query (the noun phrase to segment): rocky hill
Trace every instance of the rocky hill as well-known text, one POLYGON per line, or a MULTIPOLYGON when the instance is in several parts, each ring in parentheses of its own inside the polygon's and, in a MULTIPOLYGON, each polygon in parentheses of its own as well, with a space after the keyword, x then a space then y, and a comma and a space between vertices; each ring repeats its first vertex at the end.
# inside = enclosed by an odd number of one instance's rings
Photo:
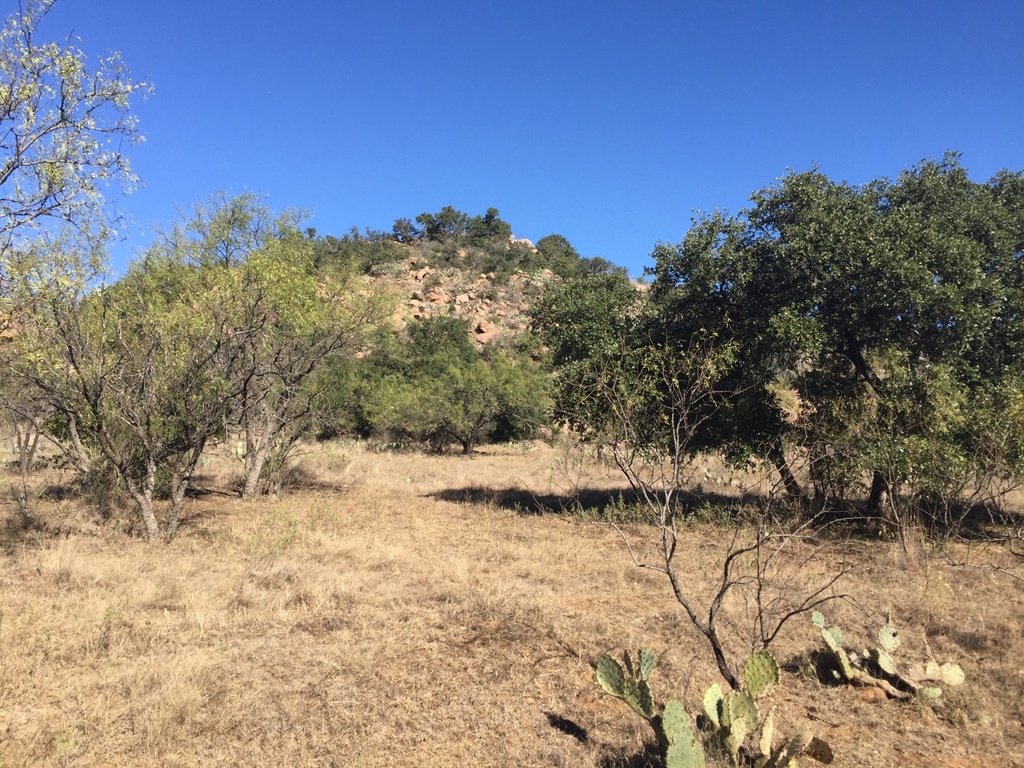
POLYGON ((389 264, 386 272, 370 278, 377 284, 385 286, 397 299, 393 317, 396 327, 401 329, 416 321, 436 316, 455 316, 468 322, 471 339, 480 346, 502 339, 508 339, 529 328, 528 310, 550 285, 563 280, 549 268, 542 268, 531 273, 518 269, 510 274, 482 273, 452 265, 441 267, 424 264, 422 258, 412 255, 407 259, 389 264))

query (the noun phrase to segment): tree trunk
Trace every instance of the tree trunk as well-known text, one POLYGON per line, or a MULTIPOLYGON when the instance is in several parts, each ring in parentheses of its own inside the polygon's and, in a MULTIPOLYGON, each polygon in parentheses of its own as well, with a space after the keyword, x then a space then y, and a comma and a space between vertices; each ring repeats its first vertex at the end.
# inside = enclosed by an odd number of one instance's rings
POLYGON ((259 494, 259 486, 268 457, 284 425, 284 419, 280 410, 280 401, 277 409, 271 409, 264 404, 259 413, 250 413, 246 423, 246 454, 244 460, 244 480, 242 497, 246 499, 256 498, 259 494))
POLYGON ((866 510, 868 514, 881 514, 889 493, 889 486, 882 473, 876 470, 873 474, 872 483, 866 510))
POLYGON ((83 477, 88 477, 92 468, 89 455, 80 437, 77 427, 77 422, 73 415, 67 416, 67 424, 70 440, 79 470, 83 477))
POLYGON ((781 438, 776 438, 769 451, 769 456, 780 476, 787 498, 805 502, 808 498, 790 469, 781 438))
POLYGON ((16 493, 21 525, 24 530, 31 526, 31 517, 29 503, 29 479, 31 475, 39 440, 40 433, 34 420, 30 421, 26 424, 15 419, 14 426, 19 466, 19 483, 16 493))
POLYGON ((156 480, 156 462, 150 457, 146 463, 146 475, 141 485, 133 478, 125 478, 129 493, 137 504, 145 526, 147 538, 150 542, 156 542, 160 537, 160 528, 155 513, 153 502, 153 497, 156 480))
POLYGON ((259 485, 272 443, 268 435, 264 434, 263 439, 256 444, 256 450, 245 455, 245 474, 242 497, 248 499, 256 498, 259 494, 259 485))
POLYGON ((180 472, 176 472, 172 479, 171 498, 171 505, 165 529, 165 537, 169 540, 175 536, 180 520, 180 514, 190 482, 205 446, 206 439, 204 437, 191 451, 187 456, 186 464, 180 472))

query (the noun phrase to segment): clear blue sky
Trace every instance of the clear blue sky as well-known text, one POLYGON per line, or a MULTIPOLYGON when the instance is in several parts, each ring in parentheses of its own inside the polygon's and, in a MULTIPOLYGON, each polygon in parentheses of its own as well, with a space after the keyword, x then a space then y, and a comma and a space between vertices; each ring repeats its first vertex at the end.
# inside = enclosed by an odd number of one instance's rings
POLYGON ((566 236, 583 255, 604 257, 639 274, 656 242, 681 240, 695 210, 740 209, 752 192, 787 172, 818 166, 832 178, 862 184, 955 148, 974 179, 985 180, 1001 168, 1024 169, 1024 3, 1019 0, 858 0, 747 1, 463 0, 334 0, 58 0, 43 29, 49 39, 74 31, 88 55, 118 49, 133 73, 154 83, 155 94, 136 108, 148 141, 131 154, 145 186, 122 205, 135 221, 117 259, 147 244, 154 226, 172 221, 177 211, 218 191, 264 193, 273 207, 306 207, 318 232, 341 235, 352 225, 388 230, 394 220, 451 205, 475 215, 495 205, 519 237, 566 236))

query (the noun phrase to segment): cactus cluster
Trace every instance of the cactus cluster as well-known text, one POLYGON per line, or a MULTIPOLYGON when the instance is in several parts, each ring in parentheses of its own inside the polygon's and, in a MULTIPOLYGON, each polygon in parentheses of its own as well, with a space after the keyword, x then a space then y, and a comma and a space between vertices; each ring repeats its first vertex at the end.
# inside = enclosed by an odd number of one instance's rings
POLYGON ((751 765, 757 768, 795 768, 797 756, 806 754, 822 762, 831 762, 831 752, 824 743, 807 733, 796 737, 778 747, 774 745, 774 707, 762 718, 757 701, 769 694, 780 679, 779 665, 768 651, 755 652, 743 666, 743 690, 724 692, 719 684, 713 684, 704 695, 704 712, 698 719, 699 730, 694 730, 692 718, 678 700, 669 700, 661 714, 657 714, 648 680, 656 665, 654 653, 642 648, 634 660, 628 652, 623 655, 623 665, 607 654, 602 655, 597 666, 597 680, 607 693, 622 700, 652 726, 665 759, 666 768, 701 768, 705 767, 704 742, 714 749, 727 752, 734 765, 751 765))
POLYGON ((652 651, 641 648, 637 655, 635 663, 627 651, 623 657, 624 667, 608 654, 603 654, 598 662, 596 672, 598 681, 603 690, 609 694, 624 701, 638 714, 650 722, 655 716, 653 699, 648 680, 656 665, 656 660, 652 651))
POLYGON ((955 686, 964 683, 964 673, 960 666, 954 663, 939 664, 933 661, 922 664, 915 664, 902 671, 893 656, 900 645, 900 635, 889 614, 886 622, 877 633, 878 645, 859 653, 845 648, 843 631, 837 626, 828 627, 824 615, 817 611, 812 614, 812 623, 819 629, 828 649, 828 657, 832 662, 831 673, 836 681, 842 683, 855 683, 879 687, 893 698, 905 699, 917 696, 930 701, 940 700, 943 694, 940 684, 955 686))
POLYGON ((701 722, 709 742, 729 755, 734 765, 750 764, 758 768, 795 768, 797 756, 805 754, 821 762, 831 762, 832 754, 826 744, 807 733, 792 738, 779 746, 774 745, 774 706, 762 717, 758 701, 769 694, 780 679, 780 668, 773 656, 768 651, 758 651, 745 662, 743 669, 743 689, 724 692, 716 682, 704 694, 704 717, 701 722))
POLYGON ((623 654, 623 665, 607 654, 603 654, 598 661, 596 672, 598 683, 605 692, 623 701, 648 722, 654 731, 666 761, 666 768, 704 768, 705 762, 702 743, 695 733, 690 716, 676 699, 668 701, 660 715, 656 711, 648 680, 656 665, 656 658, 650 650, 641 648, 634 660, 627 651, 623 654))

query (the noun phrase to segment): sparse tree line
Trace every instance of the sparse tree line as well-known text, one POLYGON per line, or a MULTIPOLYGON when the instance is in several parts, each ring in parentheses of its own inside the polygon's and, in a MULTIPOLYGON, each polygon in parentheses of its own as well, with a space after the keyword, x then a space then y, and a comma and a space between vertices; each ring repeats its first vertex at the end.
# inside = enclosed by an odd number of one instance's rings
MULTIPOLYGON (((469 339, 467 323, 454 317, 431 318, 400 333, 391 320, 395 297, 338 262, 321 258, 322 240, 301 229, 295 213, 273 216, 257 196, 218 197, 171 227, 112 285, 101 282, 102 259, 77 251, 75 241, 59 241, 16 257, 18 272, 9 272, 10 304, 17 316, 4 345, 4 406, 23 443, 24 474, 29 473, 41 434, 75 467, 82 492, 97 484, 120 486, 134 502, 149 539, 174 536, 190 482, 206 447, 232 439, 242 464, 241 495, 250 499, 275 488, 291 448, 301 439, 345 433, 440 450, 455 442, 468 454, 481 442, 529 437, 545 420, 546 375, 528 349, 509 346, 478 352, 469 339)), ((20 498, 27 522, 27 496, 20 498)))
POLYGON ((650 292, 638 293, 616 274, 577 280, 547 294, 535 312, 538 329, 551 350, 555 373, 555 416, 610 448, 634 485, 664 501, 688 479, 670 473, 696 453, 716 453, 739 465, 757 459, 777 468, 780 486, 794 503, 809 513, 861 510, 880 517, 899 532, 919 523, 944 536, 956 532, 972 511, 998 512, 1006 494, 1024 478, 1024 174, 1003 171, 984 184, 970 180, 955 154, 908 169, 894 181, 883 179, 860 186, 834 182, 818 171, 791 174, 752 196, 752 206, 734 217, 722 212, 697 218, 681 244, 656 247, 650 292))
POLYGON ((411 258, 425 266, 455 268, 467 273, 489 274, 496 283, 503 283, 517 271, 530 273, 546 269, 565 279, 590 274, 618 271, 625 275, 625 270, 600 257, 582 257, 565 236, 553 233, 540 238, 536 244, 513 237, 511 225, 500 218, 500 211, 492 206, 482 215, 473 216, 446 205, 437 213, 423 212, 413 221, 407 218, 396 219, 391 232, 353 227, 341 237, 327 235, 322 238, 321 259, 351 265, 356 271, 373 275, 390 274, 393 270, 404 271, 411 258))
MULTIPOLYGON (((687 461, 698 453, 715 453, 738 465, 760 460, 774 467, 788 499, 808 514, 859 507, 899 528, 921 523, 949 535, 978 507, 995 512, 1024 471, 1024 175, 1003 171, 985 183, 971 181, 955 154, 861 186, 834 182, 819 172, 793 173, 754 195, 747 211, 698 217, 681 244, 656 246, 649 290, 639 290, 622 270, 601 259, 583 259, 560 234, 520 243, 494 207, 475 217, 450 207, 395 222, 392 232, 318 236, 294 211, 274 216, 257 196, 216 197, 173 224, 114 284, 104 283, 104 246, 116 221, 100 193, 105 184, 135 182, 122 148, 139 138, 129 101, 149 91, 112 56, 90 72, 85 55, 72 45, 39 44, 34 33, 53 0, 25 2, 0 32, 0 325, 3 403, 25 478, 43 434, 76 466, 82 488, 117 484, 135 502, 149 538, 174 535, 183 501, 204 448, 237 432, 246 498, 272 489, 291 447, 304 437, 345 433, 440 449, 457 442, 467 454, 482 442, 532 436, 540 423, 564 424, 605 447, 666 524, 686 509, 687 461), (389 299, 364 276, 408 267, 414 261, 503 276, 545 268, 564 278, 531 309, 536 336, 477 352, 463 321, 442 316, 394 331, 389 299), (169 500, 161 519, 155 501, 169 500)), ((15 494, 27 520, 27 485, 15 494)))

